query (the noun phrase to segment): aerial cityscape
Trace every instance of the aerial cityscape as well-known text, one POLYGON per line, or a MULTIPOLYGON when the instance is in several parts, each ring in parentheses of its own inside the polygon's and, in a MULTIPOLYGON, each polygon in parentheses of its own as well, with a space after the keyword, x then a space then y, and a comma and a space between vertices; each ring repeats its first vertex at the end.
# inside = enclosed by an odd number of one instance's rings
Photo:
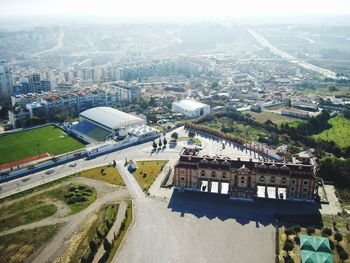
POLYGON ((184 1, 134 0, 129 2, 106 0, 72 1, 16 0, 11 2, 0 0, 0 262, 14 263, 43 262, 68 263, 83 262, 158 263, 162 262, 235 263, 331 263, 350 262, 350 5, 346 0, 309 0, 184 1))

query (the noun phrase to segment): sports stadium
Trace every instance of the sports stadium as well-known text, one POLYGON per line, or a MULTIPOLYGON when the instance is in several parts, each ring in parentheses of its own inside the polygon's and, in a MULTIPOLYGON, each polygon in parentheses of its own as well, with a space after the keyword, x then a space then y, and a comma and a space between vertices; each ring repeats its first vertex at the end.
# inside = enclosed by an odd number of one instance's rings
POLYGON ((155 131, 155 130, 145 125, 145 120, 141 118, 128 113, 126 113, 116 109, 108 107, 95 107, 82 112, 79 115, 80 122, 70 127, 71 132, 75 133, 75 135, 89 143, 100 142, 109 139, 113 139, 126 136, 129 134, 137 136, 142 136, 150 134, 155 131))

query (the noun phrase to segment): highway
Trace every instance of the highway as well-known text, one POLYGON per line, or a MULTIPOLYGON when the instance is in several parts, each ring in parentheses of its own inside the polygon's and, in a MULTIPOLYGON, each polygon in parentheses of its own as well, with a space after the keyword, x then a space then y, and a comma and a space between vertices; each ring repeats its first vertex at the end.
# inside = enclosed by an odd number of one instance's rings
POLYGON ((273 53, 283 58, 304 68, 315 72, 324 76, 325 77, 333 79, 337 79, 336 73, 328 69, 323 68, 298 59, 291 55, 283 51, 278 49, 271 44, 268 40, 255 31, 247 27, 247 31, 256 39, 258 43, 264 47, 268 47, 273 53))

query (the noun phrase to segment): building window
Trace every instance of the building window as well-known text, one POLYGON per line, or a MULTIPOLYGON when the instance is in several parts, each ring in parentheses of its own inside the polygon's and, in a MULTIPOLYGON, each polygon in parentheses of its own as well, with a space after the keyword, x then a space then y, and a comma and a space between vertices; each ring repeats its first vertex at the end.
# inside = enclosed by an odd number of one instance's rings
POLYGON ((185 174, 185 170, 181 169, 180 172, 180 174, 185 174))
POLYGON ((205 172, 203 170, 201 173, 201 176, 205 177, 203 176, 205 176, 205 172))
POLYGON ((215 172, 212 172, 212 177, 214 178, 216 176, 215 172))
POLYGON ((225 179, 226 177, 226 173, 224 173, 221 175, 223 176, 221 177, 225 179))
POLYGON ((281 181, 283 185, 284 184, 286 183, 286 179, 283 177, 281 181))
POLYGON ((309 181, 305 180, 303 182, 304 185, 308 185, 309 181))
POLYGON ((306 198, 308 196, 306 194, 302 194, 302 198, 306 198))
POLYGON ((275 182, 275 178, 273 177, 271 177, 271 183, 274 183, 275 182))
POLYGON ((307 192, 309 190, 307 188, 303 188, 303 192, 307 192))
POLYGON ((295 191, 295 189, 296 188, 292 187, 291 186, 290 191, 295 191))
POLYGON ((243 185, 244 184, 244 180, 241 180, 241 184, 243 185))
POLYGON ((296 184, 296 180, 294 179, 292 179, 291 184, 295 185, 296 184))
POLYGON ((184 177, 180 177, 180 180, 183 181, 186 179, 184 177))
POLYGON ((260 178, 260 182, 264 182, 264 177, 262 175, 260 178))

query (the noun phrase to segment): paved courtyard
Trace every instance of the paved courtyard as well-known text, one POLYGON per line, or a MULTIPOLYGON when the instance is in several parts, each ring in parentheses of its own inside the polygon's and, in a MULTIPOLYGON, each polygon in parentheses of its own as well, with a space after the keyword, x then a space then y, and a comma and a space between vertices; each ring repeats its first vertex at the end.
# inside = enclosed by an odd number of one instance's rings
POLYGON ((236 212, 227 205, 232 206, 232 201, 228 203, 219 196, 205 200, 209 196, 198 193, 180 193, 174 192, 170 200, 157 197, 153 198, 146 197, 133 177, 119 164, 119 169, 128 188, 135 201, 135 221, 125 238, 122 247, 113 262, 150 262, 154 263, 161 262, 238 262, 247 263, 254 262, 269 263, 274 261, 274 246, 275 230, 271 222, 270 216, 257 218, 255 214, 250 211, 246 214, 239 211, 250 202, 237 202, 238 206, 235 206, 236 212), (191 195, 189 203, 187 195, 191 195))

